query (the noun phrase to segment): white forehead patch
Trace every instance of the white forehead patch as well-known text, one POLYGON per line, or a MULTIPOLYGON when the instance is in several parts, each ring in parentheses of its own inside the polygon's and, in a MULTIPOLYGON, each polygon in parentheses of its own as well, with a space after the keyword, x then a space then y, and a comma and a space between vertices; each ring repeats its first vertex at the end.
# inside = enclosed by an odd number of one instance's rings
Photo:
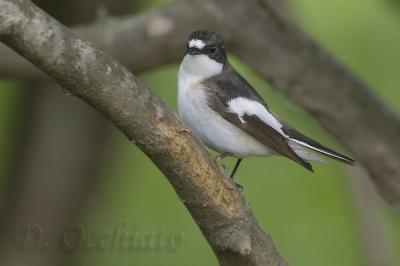
POLYGON ((194 47, 199 49, 203 49, 205 46, 206 45, 202 40, 198 39, 193 39, 189 41, 189 47, 192 48, 194 47))

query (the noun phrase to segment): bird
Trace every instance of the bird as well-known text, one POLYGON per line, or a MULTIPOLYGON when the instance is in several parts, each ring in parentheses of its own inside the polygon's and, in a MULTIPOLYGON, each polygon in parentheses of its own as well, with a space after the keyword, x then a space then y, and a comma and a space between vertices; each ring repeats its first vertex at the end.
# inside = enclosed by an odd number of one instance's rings
POLYGON ((354 165, 356 161, 345 155, 338 153, 301 133, 287 123, 277 117, 263 99, 248 81, 238 72, 234 68, 228 60, 223 41, 219 35, 213 32, 204 30, 198 30, 191 33, 187 41, 185 53, 178 72, 178 84, 177 103, 179 113, 182 119, 206 146, 220 153, 215 158, 219 160, 228 156, 238 159, 229 177, 233 179, 243 159, 253 156, 263 156, 280 155, 290 159, 302 166, 309 171, 314 172, 310 161, 324 162, 320 155, 334 159, 349 165, 354 165))

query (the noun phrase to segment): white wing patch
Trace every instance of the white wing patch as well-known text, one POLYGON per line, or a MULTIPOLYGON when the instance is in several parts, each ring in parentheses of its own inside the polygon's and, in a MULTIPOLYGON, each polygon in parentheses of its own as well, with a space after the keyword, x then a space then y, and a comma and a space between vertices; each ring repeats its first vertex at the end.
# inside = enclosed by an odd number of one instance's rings
POLYGON ((203 49, 205 46, 206 45, 202 40, 198 39, 193 39, 189 41, 189 47, 191 48, 195 47, 199 49, 203 49))
POLYGON ((282 135, 288 137, 282 130, 282 125, 263 105, 253 100, 241 97, 238 97, 233 99, 228 102, 228 108, 229 112, 237 114, 242 123, 246 123, 245 122, 242 117, 245 115, 255 115, 282 135))

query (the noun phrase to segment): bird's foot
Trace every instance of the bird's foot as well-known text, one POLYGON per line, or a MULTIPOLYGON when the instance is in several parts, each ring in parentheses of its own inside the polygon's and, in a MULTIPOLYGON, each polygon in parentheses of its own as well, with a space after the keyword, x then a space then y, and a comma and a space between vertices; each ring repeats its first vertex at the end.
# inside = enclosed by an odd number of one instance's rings
POLYGON ((218 167, 221 167, 226 174, 227 172, 227 167, 225 165, 221 164, 221 160, 226 157, 231 155, 228 151, 227 153, 223 153, 218 155, 214 157, 214 161, 218 167))
POLYGON ((229 156, 233 155, 229 152, 224 152, 226 153, 222 153, 214 157, 214 158, 219 164, 220 160, 221 160, 226 157, 229 156))
POLYGON ((241 184, 234 182, 235 185, 239 190, 241 192, 245 191, 244 190, 244 188, 241 184))
POLYGON ((214 156, 214 161, 215 165, 219 168, 226 174, 228 174, 228 169, 225 165, 221 163, 219 158, 215 157, 214 156))
POLYGON ((225 174, 229 173, 228 172, 228 169, 226 165, 222 164, 219 164, 220 168, 221 167, 225 174))
MULTIPOLYGON (((217 165, 217 166, 221 167, 223 171, 224 171, 226 175, 227 173, 228 168, 223 164, 220 163, 221 159, 222 159, 228 156, 232 156, 232 154, 228 152, 225 152, 214 157, 214 160, 217 165)), ((241 159, 239 159, 234 168, 230 176, 232 180, 241 161, 241 159)), ((243 186, 235 182, 234 181, 235 186, 242 192, 244 190, 243 186)))

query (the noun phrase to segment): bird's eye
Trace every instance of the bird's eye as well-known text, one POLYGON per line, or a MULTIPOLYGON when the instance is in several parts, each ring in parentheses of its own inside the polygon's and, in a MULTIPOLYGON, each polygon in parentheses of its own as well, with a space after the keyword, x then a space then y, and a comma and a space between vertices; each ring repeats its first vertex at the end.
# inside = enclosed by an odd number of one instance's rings
POLYGON ((211 45, 209 48, 209 50, 212 54, 213 53, 216 51, 217 47, 215 45, 211 45))

